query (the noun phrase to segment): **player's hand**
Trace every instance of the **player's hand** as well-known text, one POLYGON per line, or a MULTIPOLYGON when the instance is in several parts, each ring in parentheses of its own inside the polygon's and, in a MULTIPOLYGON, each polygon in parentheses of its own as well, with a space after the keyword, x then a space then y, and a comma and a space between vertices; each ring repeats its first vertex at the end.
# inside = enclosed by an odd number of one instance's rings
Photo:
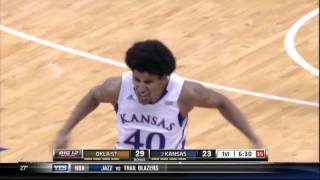
POLYGON ((56 138, 54 142, 54 149, 66 149, 68 145, 68 139, 67 134, 61 133, 59 133, 56 138))

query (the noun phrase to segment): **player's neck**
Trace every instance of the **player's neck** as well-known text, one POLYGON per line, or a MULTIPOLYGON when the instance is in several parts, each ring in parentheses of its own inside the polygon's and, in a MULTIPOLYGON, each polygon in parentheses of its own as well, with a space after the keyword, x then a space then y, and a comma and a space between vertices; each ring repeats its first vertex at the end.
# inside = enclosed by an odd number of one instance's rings
POLYGON ((161 89, 160 87, 159 90, 157 93, 156 97, 152 98, 150 104, 154 104, 158 102, 161 98, 167 94, 167 88, 169 81, 169 79, 167 79, 163 85, 161 89))

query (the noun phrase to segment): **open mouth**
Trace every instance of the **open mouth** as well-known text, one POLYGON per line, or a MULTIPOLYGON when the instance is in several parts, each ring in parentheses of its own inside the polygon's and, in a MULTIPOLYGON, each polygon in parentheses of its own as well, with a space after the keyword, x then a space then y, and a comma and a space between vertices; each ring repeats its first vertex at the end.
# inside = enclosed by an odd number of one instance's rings
POLYGON ((142 94, 144 93, 137 93, 140 98, 145 98, 149 95, 146 93, 142 94))

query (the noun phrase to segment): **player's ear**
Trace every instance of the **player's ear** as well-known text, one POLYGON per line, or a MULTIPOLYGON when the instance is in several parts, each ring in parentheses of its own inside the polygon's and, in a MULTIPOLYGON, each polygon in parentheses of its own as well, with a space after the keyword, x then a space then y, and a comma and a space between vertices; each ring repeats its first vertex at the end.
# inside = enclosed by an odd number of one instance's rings
POLYGON ((166 81, 168 78, 168 76, 166 75, 162 75, 164 76, 159 76, 159 79, 162 81, 166 81))

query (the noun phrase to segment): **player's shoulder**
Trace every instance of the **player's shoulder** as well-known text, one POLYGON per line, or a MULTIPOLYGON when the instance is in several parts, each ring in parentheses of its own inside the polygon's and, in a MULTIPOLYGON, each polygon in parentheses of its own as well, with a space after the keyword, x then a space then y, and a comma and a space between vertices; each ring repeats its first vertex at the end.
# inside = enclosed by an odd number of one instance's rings
POLYGON ((201 92, 202 85, 198 83, 186 80, 185 80, 183 84, 183 86, 180 94, 179 101, 185 103, 191 102, 198 97, 201 92))
POLYGON ((182 88, 181 95, 183 97, 187 98, 194 97, 198 96, 205 87, 199 83, 186 80, 185 80, 182 88))
POLYGON ((106 90, 119 90, 121 86, 121 84, 122 78, 118 76, 119 77, 111 77, 105 80, 101 86, 106 90))
POLYGON ((196 82, 186 81, 182 90, 180 98, 180 102, 188 104, 189 106, 208 107, 215 107, 219 106, 224 103, 227 99, 225 96, 205 87, 201 84, 196 82))
POLYGON ((120 91, 122 78, 120 77, 111 77, 107 79, 99 86, 101 91, 102 91, 106 94, 113 95, 118 95, 119 91, 120 91))
POLYGON ((102 102, 115 102, 118 97, 121 86, 121 77, 111 77, 107 79, 103 82, 103 83, 97 86, 93 89, 95 97, 101 101, 102 102))

